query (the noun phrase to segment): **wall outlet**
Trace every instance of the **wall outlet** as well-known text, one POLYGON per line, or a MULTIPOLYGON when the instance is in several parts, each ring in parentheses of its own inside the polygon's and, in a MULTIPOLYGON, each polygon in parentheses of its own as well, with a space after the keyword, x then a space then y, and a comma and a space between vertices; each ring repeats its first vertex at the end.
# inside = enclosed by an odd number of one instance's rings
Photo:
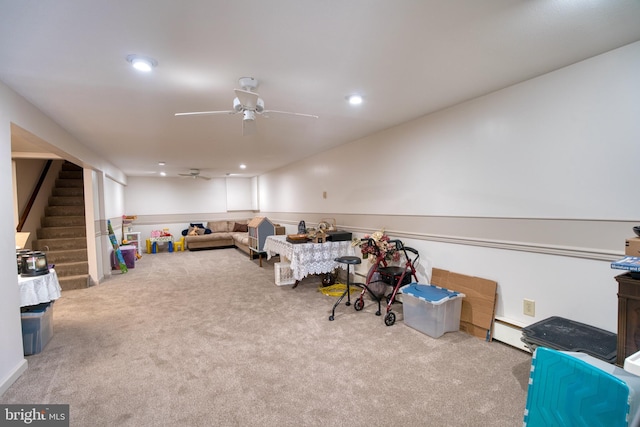
POLYGON ((526 315, 531 316, 535 316, 535 301, 530 299, 524 299, 523 302, 523 314, 526 315))

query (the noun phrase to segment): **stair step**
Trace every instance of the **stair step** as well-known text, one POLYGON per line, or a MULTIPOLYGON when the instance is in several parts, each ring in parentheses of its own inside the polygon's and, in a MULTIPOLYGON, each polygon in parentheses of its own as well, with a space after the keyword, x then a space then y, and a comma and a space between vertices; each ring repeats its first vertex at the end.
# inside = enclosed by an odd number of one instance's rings
POLYGON ((64 277, 60 277, 58 278, 62 291, 74 290, 79 289, 84 289, 90 286, 89 275, 87 274, 82 274, 80 275, 64 277))
POLYGON ((83 174, 82 170, 78 171, 76 170, 71 170, 67 171, 62 169, 59 173, 58 178, 63 179, 83 179, 83 174))
POLYGON ((83 248, 84 249, 76 249, 47 251, 46 254, 48 263, 56 265, 66 263, 81 262, 88 261, 87 250, 83 248))
POLYGON ((84 206, 84 196, 77 197, 79 196, 50 196, 48 200, 49 206, 84 206))
POLYGON ((45 252, 51 251, 87 248, 87 244, 86 237, 80 237, 78 238, 70 238, 48 239, 43 239, 33 240, 32 245, 34 250, 47 251, 45 252))
POLYGON ((54 187, 52 193, 53 196, 67 196, 83 197, 84 195, 84 189, 79 187, 61 187, 63 188, 54 187))
POLYGON ((46 216, 41 219, 41 224, 43 228, 48 227, 85 227, 85 216, 46 216))
POLYGON ((84 216, 84 206, 47 206, 45 209, 45 216, 84 216))
POLYGON ((63 188, 68 188, 72 187, 79 188, 83 188, 84 184, 82 179, 62 179, 58 178, 55 182, 56 187, 63 188))
MULTIPOLYGON (((78 261, 80 262, 75 262, 55 263, 55 270, 58 276, 58 278, 88 274, 89 269, 87 261, 78 261)), ((49 258, 47 256, 47 260, 50 264, 49 258)))
POLYGON ((82 237, 86 237, 86 228, 83 226, 71 226, 67 227, 49 227, 41 228, 37 230, 37 235, 38 239, 52 239, 67 238, 82 237))

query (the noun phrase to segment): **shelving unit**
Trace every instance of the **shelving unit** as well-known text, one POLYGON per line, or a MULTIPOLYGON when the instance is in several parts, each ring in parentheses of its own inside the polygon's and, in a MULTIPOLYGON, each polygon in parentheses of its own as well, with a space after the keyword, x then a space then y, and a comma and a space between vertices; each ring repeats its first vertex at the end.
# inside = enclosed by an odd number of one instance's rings
POLYGON ((136 249, 137 254, 141 256, 142 254, 141 244, 140 242, 141 236, 141 232, 127 231, 123 233, 124 237, 124 241, 125 239, 129 245, 133 245, 137 248, 136 249))
POLYGON ((137 232, 133 231, 133 221, 137 219, 137 215, 124 215, 122 219, 122 240, 126 240, 128 244, 136 246, 136 253, 140 256, 142 255, 141 242, 141 232, 137 232))

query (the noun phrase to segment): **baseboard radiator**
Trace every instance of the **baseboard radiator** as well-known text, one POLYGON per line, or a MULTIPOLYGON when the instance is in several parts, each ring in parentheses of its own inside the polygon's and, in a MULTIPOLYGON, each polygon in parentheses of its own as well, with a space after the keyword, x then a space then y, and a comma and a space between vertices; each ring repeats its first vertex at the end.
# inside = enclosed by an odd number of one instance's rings
POLYGON ((523 324, 514 320, 503 317, 496 317, 494 322, 493 339, 525 351, 531 352, 521 340, 522 334, 523 324))

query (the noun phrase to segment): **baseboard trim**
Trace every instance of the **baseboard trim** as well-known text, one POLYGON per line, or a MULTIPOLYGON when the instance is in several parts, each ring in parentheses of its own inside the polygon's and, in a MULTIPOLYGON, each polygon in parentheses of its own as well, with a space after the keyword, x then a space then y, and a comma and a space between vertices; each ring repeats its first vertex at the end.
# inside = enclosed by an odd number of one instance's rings
POLYGON ((527 352, 531 352, 521 340, 522 332, 524 325, 517 321, 502 317, 496 317, 495 319, 493 333, 493 339, 527 352))
POLYGON ((27 360, 23 358, 21 361, 14 369, 0 384, 0 396, 2 396, 8 389, 28 368, 28 364, 27 360))

